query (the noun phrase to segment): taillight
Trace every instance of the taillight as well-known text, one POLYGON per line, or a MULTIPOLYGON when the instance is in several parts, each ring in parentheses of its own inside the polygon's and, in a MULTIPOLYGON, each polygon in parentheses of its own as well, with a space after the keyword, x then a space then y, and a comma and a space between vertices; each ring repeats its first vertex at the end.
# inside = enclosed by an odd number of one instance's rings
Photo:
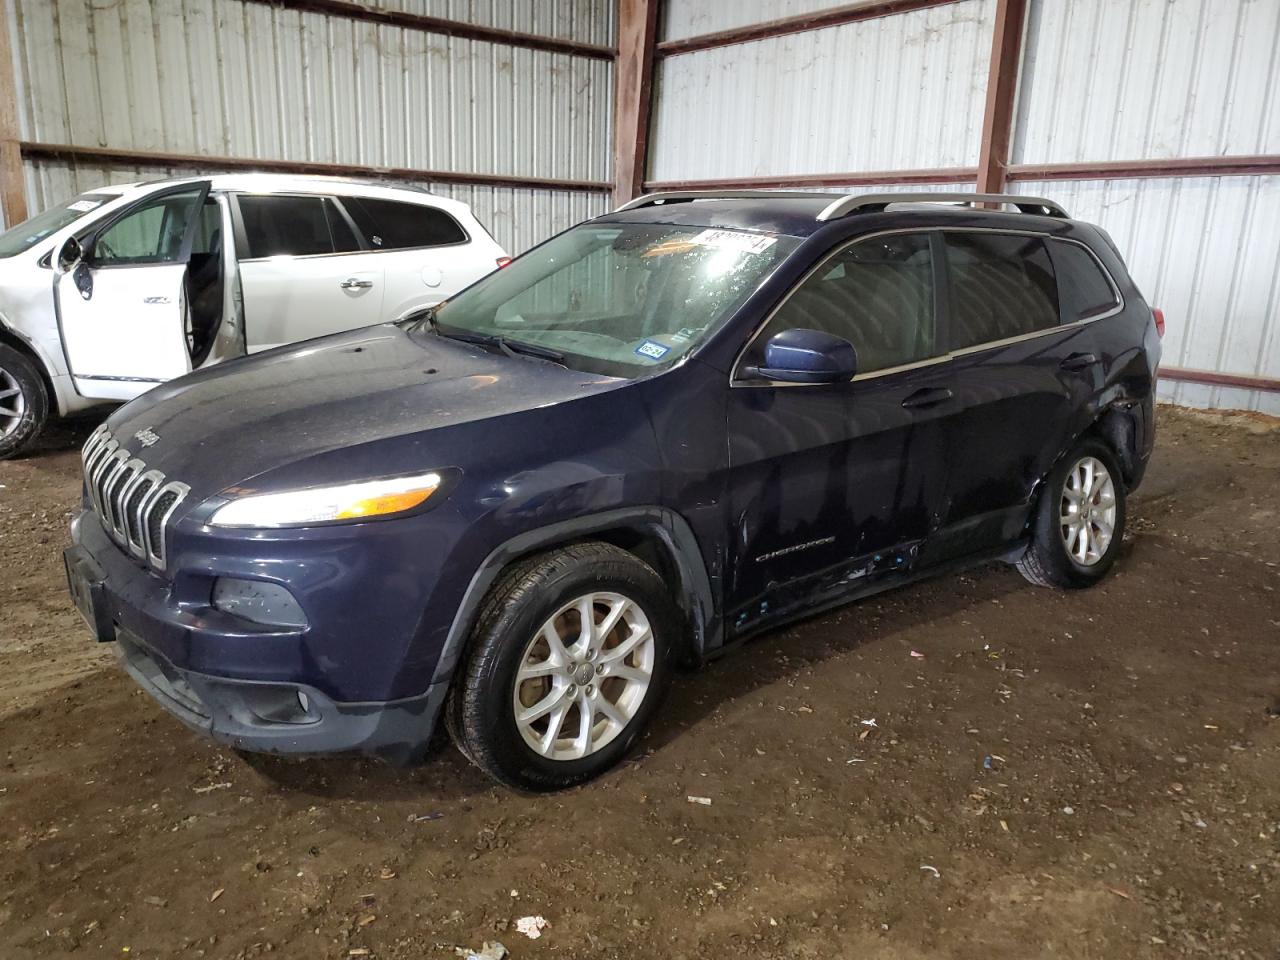
MULTIPOLYGON (((508 256, 503 256, 496 259, 496 263, 498 268, 506 267, 512 260, 512 258, 508 256)), ((1161 323, 1161 332, 1163 332, 1163 322, 1161 317, 1160 325, 1161 323)))
POLYGON ((1163 338, 1165 331, 1165 318, 1162 310, 1154 307, 1152 311, 1155 324, 1159 337, 1163 338))

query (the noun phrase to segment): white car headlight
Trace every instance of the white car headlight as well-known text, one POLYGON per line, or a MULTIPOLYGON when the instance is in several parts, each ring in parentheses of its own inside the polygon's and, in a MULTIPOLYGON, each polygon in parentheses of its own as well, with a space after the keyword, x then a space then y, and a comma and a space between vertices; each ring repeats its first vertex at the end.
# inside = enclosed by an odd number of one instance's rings
POLYGON ((428 499, 442 484, 442 475, 432 472, 413 476, 381 479, 331 486, 308 488, 265 494, 252 494, 235 499, 217 509, 209 521, 211 525, 227 527, 271 527, 299 526, 396 514, 415 508, 428 499))

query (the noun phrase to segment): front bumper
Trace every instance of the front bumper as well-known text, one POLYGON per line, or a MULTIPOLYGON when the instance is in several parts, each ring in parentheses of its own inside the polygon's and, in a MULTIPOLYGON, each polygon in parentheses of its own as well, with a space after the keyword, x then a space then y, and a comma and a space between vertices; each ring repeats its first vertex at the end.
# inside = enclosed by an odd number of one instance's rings
POLYGON ((122 666, 159 704, 191 728, 229 746, 255 752, 309 754, 357 751, 408 764, 424 755, 448 690, 446 683, 430 684, 422 694, 394 700, 340 701, 301 675, 307 659, 305 631, 268 628, 216 610, 175 600, 171 585, 124 554, 105 534, 93 513, 85 513, 72 525, 73 544, 65 556, 72 596, 99 641, 112 642, 122 666))

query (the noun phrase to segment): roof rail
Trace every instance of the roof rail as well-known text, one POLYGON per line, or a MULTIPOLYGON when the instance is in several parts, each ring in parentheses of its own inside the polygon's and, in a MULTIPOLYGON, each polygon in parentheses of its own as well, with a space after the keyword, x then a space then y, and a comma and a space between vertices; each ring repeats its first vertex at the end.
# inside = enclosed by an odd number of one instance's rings
POLYGON ((627 210, 667 203, 714 199, 768 199, 791 198, 827 198, 836 199, 837 195, 831 192, 809 192, 774 190, 727 190, 675 191, 646 194, 631 200, 616 208, 615 213, 627 210))
POLYGON ((905 193, 853 194, 836 199, 816 216, 819 221, 833 220, 853 213, 866 212, 881 212, 891 204, 908 203, 960 203, 972 205, 979 203, 1010 205, 1023 213, 1043 215, 1068 219, 1068 214, 1059 204, 1044 198, 1002 194, 985 194, 962 192, 903 192, 905 193))

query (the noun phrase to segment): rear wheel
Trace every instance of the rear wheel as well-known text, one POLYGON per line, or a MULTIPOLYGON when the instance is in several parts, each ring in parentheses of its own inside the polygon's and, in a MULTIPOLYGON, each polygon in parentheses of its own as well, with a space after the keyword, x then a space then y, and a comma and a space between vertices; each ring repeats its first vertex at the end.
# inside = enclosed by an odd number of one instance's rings
POLYGON ((1087 587, 1101 579, 1111 567, 1123 537, 1126 514, 1125 491, 1120 469, 1110 448, 1101 440, 1091 438, 1082 442, 1055 469, 1047 480, 1038 504, 1033 522, 1031 543, 1016 565, 1025 578, 1038 585, 1072 588, 1087 587))
POLYGON ((29 448, 44 427, 48 414, 48 396, 43 379, 35 366, 27 356, 8 346, 0 344, 0 459, 7 459, 17 455, 29 448))
POLYGON ((495 586, 482 610, 472 638, 471 654, 455 685, 446 714, 452 738, 466 756, 496 780, 518 788, 541 791, 564 788, 595 777, 618 762, 646 726, 665 690, 677 620, 665 587, 657 573, 632 554, 605 543, 585 543, 554 551, 518 565, 495 586))

